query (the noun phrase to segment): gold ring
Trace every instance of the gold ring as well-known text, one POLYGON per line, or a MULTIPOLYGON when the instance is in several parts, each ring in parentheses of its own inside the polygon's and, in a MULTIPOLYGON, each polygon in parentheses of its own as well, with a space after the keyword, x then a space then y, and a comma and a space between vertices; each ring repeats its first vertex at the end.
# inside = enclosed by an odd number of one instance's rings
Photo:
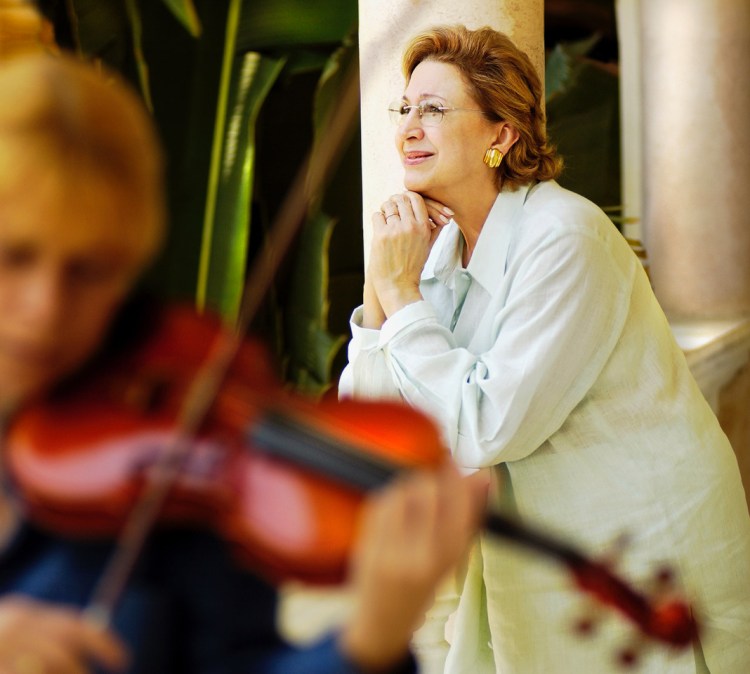
POLYGON ((40 657, 32 653, 23 653, 14 658, 13 663, 13 669, 16 674, 45 674, 45 667, 40 657))
POLYGON ((390 217, 398 217, 398 213, 393 213, 385 217, 386 222, 390 217))

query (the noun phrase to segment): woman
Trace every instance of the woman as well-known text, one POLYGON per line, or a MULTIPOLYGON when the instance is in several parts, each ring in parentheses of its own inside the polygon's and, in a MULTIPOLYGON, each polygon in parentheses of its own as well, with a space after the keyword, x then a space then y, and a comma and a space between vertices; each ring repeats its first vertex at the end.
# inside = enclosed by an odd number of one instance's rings
MULTIPOLYGON (((365 397, 399 397, 435 416, 457 464, 470 469, 490 468, 502 484, 493 505, 513 508, 524 521, 556 531, 595 555, 607 554, 623 532, 633 538, 618 567, 630 578, 646 580, 665 562, 674 565, 682 591, 695 602, 704 630, 694 652, 673 653, 656 647, 643 655, 642 672, 707 672, 726 672, 750 671, 750 523, 734 454, 690 374, 638 260, 604 214, 590 202, 555 183, 561 165, 545 136, 541 84, 528 58, 499 32, 453 26, 436 28, 412 39, 403 57, 406 86, 402 99, 389 107, 397 123, 396 148, 403 162, 405 192, 389 198, 372 218, 373 234, 362 304, 352 315, 348 365, 341 378, 341 394, 365 397)), ((561 569, 485 538, 471 560, 455 623, 447 671, 497 671, 505 674, 602 672, 611 669, 615 646, 626 646, 632 635, 621 619, 607 618, 596 643, 572 638, 569 627, 584 608, 561 569)))
MULTIPOLYGON (((19 519, 4 491, 0 491, 0 671, 15 674, 79 674, 99 666, 134 673, 323 673, 410 672, 415 666, 407 651, 411 632, 440 577, 455 563, 477 522, 482 485, 467 485, 455 472, 448 470, 397 484, 374 501, 351 571, 356 610, 341 631, 303 650, 284 644, 275 628, 276 589, 235 563, 227 544, 208 530, 162 528, 152 536, 114 614, 113 635, 94 628, 81 614, 115 549, 112 541, 61 536, 19 519), (436 535, 447 514, 458 544, 436 535)), ((92 359, 143 269, 151 261, 161 241, 164 225, 162 163, 153 127, 136 96, 117 79, 66 57, 32 56, 0 66, 0 411, 4 420, 15 408, 43 395, 92 359)))

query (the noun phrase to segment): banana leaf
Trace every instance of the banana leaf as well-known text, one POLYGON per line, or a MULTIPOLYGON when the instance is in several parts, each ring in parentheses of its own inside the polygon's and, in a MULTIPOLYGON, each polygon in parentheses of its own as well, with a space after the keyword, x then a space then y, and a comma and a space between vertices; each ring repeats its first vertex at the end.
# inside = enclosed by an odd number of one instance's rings
POLYGON ((199 37, 201 33, 201 25, 199 17, 192 0, 163 0, 167 7, 183 25, 193 37, 199 37))
POLYGON ((599 205, 620 204, 619 92, 618 77, 615 68, 587 58, 583 55, 595 44, 595 38, 570 45, 558 45, 547 58, 546 75, 548 134, 565 160, 565 169, 559 181, 562 185, 587 197, 599 205))
MULTIPOLYGON (((67 0, 67 20, 77 53, 86 57, 100 59, 132 80, 138 82, 145 104, 153 112, 152 92, 148 60, 144 54, 142 13, 139 0, 67 0)), ((200 24, 192 0, 163 0, 164 4, 195 38, 200 34, 200 24)))
MULTIPOLYGON (((315 396, 323 394, 330 385, 332 367, 337 354, 347 339, 344 335, 332 335, 328 329, 329 295, 329 259, 330 243, 335 220, 321 211, 323 195, 323 191, 311 196, 308 215, 297 244, 289 295, 285 309, 286 332, 289 356, 288 377, 300 391, 315 396)), ((356 46, 350 37, 331 57, 320 78, 314 102, 314 138, 313 151, 330 140, 326 135, 330 133, 329 118, 342 95, 342 88, 348 85, 347 75, 356 57, 356 46)))
MULTIPOLYGON (((199 303, 232 318, 236 313, 249 255, 254 255, 288 182, 321 119, 311 120, 310 98, 315 81, 328 62, 330 53, 356 21, 356 1, 324 0, 312 4, 287 0, 164 0, 155 3, 141 0, 71 0, 80 51, 88 55, 95 53, 142 87, 145 99, 153 99, 154 113, 167 149, 171 223, 169 241, 146 283, 163 296, 180 299, 198 296, 199 303), (281 153, 275 151, 276 145, 273 128, 282 135, 281 153), (268 108, 266 98, 275 90, 275 103, 268 108), (263 140, 266 147, 261 154, 256 142, 263 140)), ((270 333, 278 352, 305 390, 321 391, 330 379, 330 363, 344 339, 327 333, 329 245, 335 217, 318 212, 323 194, 318 194, 279 287, 270 289, 268 306, 257 327, 270 333)), ((317 115, 336 103, 336 58, 317 88, 317 115)), ((329 195, 335 214, 341 211, 336 201, 356 200, 357 192, 347 189, 343 195, 329 195)))
POLYGON ((301 392, 315 396, 321 395, 329 386, 333 360, 346 339, 344 335, 333 336, 327 331, 328 297, 328 251, 335 220, 322 213, 316 213, 307 220, 297 242, 289 299, 285 307, 285 321, 289 359, 287 376, 301 392))
POLYGON ((230 80, 220 93, 221 104, 217 118, 213 157, 211 167, 198 281, 197 300, 199 307, 210 307, 231 321, 236 320, 240 305, 248 256, 250 233, 255 164, 255 127, 258 114, 268 92, 284 66, 285 59, 270 59, 252 51, 232 60, 230 80))
POLYGON ((76 49, 80 54, 101 59, 112 67, 121 71, 126 71, 131 68, 133 60, 131 50, 132 43, 130 21, 125 4, 117 0, 69 0, 67 4, 67 13, 76 49))
POLYGON ((318 0, 314 3, 307 0, 247 0, 244 6, 237 37, 237 45, 240 50, 275 50, 304 45, 313 45, 338 44, 351 30, 357 19, 358 3, 354 0, 318 0))

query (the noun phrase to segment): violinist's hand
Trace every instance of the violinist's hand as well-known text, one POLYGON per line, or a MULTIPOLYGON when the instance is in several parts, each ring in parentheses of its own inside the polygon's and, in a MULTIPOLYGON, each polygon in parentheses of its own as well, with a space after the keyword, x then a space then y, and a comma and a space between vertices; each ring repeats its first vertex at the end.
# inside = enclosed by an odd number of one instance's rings
POLYGON ((451 464, 435 473, 420 473, 392 485, 373 499, 364 516, 361 536, 353 556, 351 575, 355 603, 353 616, 342 632, 340 644, 342 651, 365 671, 379 672, 397 664, 406 656, 413 631, 417 628, 434 598, 434 591, 442 579, 463 559, 478 528, 486 501, 487 479, 482 473, 463 479, 451 464))
POLYGON ((30 52, 45 51, 55 52, 57 49, 54 38, 54 32, 52 26, 28 0, 0 0, 0 60, 30 52))
POLYGON ((0 598, 0 674, 86 674, 95 664, 113 672, 122 670, 128 661, 124 648, 116 638, 92 625, 76 611, 16 596, 0 598))
MULTIPOLYGON (((443 226, 449 222, 452 211, 438 202, 424 198, 416 192, 407 192, 391 196, 372 217, 373 235, 366 277, 365 296, 367 300, 368 283, 379 303, 383 314, 387 318, 404 306, 421 299, 419 288, 420 277, 431 248, 443 226)), ((367 319, 367 303, 365 309, 367 319)))

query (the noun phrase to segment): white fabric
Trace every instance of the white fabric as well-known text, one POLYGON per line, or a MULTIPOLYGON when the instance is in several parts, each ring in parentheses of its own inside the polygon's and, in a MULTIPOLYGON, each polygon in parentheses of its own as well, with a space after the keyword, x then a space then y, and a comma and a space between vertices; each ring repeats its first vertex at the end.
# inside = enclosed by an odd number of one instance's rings
MULTIPOLYGON (((734 453, 693 379, 639 261, 605 215, 590 202, 550 181, 501 193, 487 219, 467 269, 461 267, 461 235, 454 222, 444 228, 421 276, 422 301, 406 306, 388 319, 379 331, 361 328, 361 307, 352 314, 349 363, 339 383, 342 396, 400 397, 434 416, 458 465, 471 468, 493 466, 505 480, 504 494, 524 521, 555 531, 593 555, 607 554, 623 532, 633 537, 616 568, 628 578, 646 582, 665 561, 674 567, 683 591, 695 603, 704 627, 701 642, 710 671, 719 674, 750 673, 750 521, 734 453)), ((460 602, 447 669, 452 674, 486 672, 486 633, 477 627, 477 615, 486 607, 497 671, 506 674, 613 672, 616 648, 627 646, 636 635, 625 621, 607 611, 599 635, 589 642, 571 635, 571 625, 588 607, 559 566, 485 535, 475 551, 460 602)), ((662 674, 701 671, 690 650, 675 653, 659 646, 646 650, 640 671, 662 674)))

